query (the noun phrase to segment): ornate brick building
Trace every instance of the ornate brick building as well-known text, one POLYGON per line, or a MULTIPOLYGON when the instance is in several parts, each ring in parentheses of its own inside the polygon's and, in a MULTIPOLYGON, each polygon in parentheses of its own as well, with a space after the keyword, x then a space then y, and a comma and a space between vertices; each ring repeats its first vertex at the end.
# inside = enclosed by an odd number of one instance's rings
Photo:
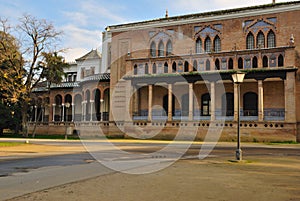
POLYGON ((151 137, 158 138, 175 138, 180 129, 184 128, 187 136, 190 129, 196 139, 204 139, 210 129, 221 130, 219 138, 229 140, 236 138, 237 117, 240 110, 242 139, 251 141, 256 140, 295 140, 300 134, 300 126, 299 98, 300 85, 298 73, 300 42, 300 32, 297 19, 300 15, 300 1, 282 3, 180 16, 163 18, 147 21, 112 26, 108 26, 103 34, 103 43, 102 62, 103 69, 110 69, 110 75, 100 71, 92 73, 93 69, 78 72, 80 59, 77 60, 77 81, 73 83, 72 93, 68 94, 71 88, 66 87, 70 82, 63 83, 59 88, 52 88, 50 97, 49 120, 44 124, 53 124, 53 127, 58 126, 64 121, 72 121, 72 125, 77 125, 77 129, 92 133, 95 125, 108 135, 121 135, 145 138, 151 137), (241 85, 241 107, 237 108, 237 85, 233 84, 231 75, 238 71, 246 73, 244 81, 241 85), (69 102, 71 106, 68 114, 65 103, 69 102), (55 94, 61 94, 59 99, 55 94))

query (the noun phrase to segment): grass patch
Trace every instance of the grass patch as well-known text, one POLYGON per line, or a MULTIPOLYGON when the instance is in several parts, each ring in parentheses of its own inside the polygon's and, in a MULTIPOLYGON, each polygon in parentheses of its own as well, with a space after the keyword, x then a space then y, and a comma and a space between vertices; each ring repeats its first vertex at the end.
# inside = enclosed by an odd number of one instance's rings
POLYGON ((272 141, 266 144, 300 144, 298 142, 290 140, 291 141, 272 141))
MULTIPOLYGON (((35 139, 65 139, 65 135, 56 135, 52 134, 54 135, 48 134, 50 135, 44 135, 36 134, 34 138, 35 139)), ((0 135, 0 138, 21 138, 28 139, 32 138, 32 135, 29 135, 28 138, 25 138, 21 135, 23 134, 14 134, 6 133, 2 135, 0 135)), ((68 135, 67 138, 68 139, 72 140, 79 139, 78 135, 68 135)))
POLYGON ((6 147, 17 146, 22 145, 25 143, 17 142, 0 142, 0 147, 6 147))

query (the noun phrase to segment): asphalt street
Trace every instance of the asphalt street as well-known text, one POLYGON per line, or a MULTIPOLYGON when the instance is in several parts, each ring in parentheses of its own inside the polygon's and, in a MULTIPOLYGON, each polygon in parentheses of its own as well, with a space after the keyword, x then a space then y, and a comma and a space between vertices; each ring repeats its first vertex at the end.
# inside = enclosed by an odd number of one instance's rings
MULTIPOLYGON (((0 157, 0 200, 4 200, 29 193, 68 183, 90 178, 119 171, 145 168, 139 172, 147 171, 147 167, 162 164, 170 160, 185 159, 199 159, 199 153, 210 154, 206 157, 225 157, 229 159, 234 159, 235 149, 235 143, 220 143, 215 146, 211 144, 204 145, 200 143, 195 143, 190 146, 184 142, 172 143, 157 141, 114 141, 108 144, 102 141, 94 142, 86 142, 84 143, 90 153, 86 152, 73 154, 66 154, 51 156, 41 156, 25 158, 22 157, 9 159, 4 159, 0 157), (113 163, 119 168, 109 168, 105 167, 105 161, 109 164, 113 163), (169 150, 165 148, 169 146, 169 150)), ((242 146, 244 158, 261 155, 270 156, 293 156, 300 157, 300 146, 296 145, 270 145, 247 143, 242 146)), ((81 141, 45 140, 31 140, 30 143, 37 144, 64 146, 72 145, 73 146, 83 146, 81 141)), ((5 141, 24 141, 24 139, 8 139, 5 141)))

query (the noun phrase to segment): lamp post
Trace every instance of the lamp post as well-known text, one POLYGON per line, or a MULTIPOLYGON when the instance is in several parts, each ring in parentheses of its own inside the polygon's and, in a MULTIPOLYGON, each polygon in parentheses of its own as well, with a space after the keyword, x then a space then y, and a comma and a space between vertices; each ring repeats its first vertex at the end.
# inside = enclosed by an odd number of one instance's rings
POLYGON ((101 102, 100 109, 101 107, 100 112, 101 110, 100 122, 104 121, 103 120, 103 113, 104 107, 103 106, 104 100, 102 99, 100 99, 100 104, 101 102))
POLYGON ((238 100, 238 106, 237 123, 238 123, 237 128, 237 143, 236 156, 236 160, 240 161, 241 159, 242 161, 242 152, 240 144, 240 85, 243 81, 245 76, 245 73, 241 72, 237 72, 234 74, 232 74, 232 78, 234 83, 237 85, 237 89, 238 95, 237 94, 238 100))
POLYGON ((67 136, 68 126, 68 110, 70 106, 70 103, 66 102, 68 103, 65 103, 66 111, 65 117, 66 115, 65 123, 66 127, 65 132, 65 140, 67 140, 67 136))

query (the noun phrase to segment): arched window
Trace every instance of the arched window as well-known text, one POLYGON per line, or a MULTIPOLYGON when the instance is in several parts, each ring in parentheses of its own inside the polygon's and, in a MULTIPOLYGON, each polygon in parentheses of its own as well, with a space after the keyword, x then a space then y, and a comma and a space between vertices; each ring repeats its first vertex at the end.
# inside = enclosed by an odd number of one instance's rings
POLYGON ((197 54, 202 53, 202 40, 199 38, 197 38, 196 43, 196 52, 197 54))
POLYGON ((189 72, 189 64, 186 60, 184 63, 184 72, 189 72))
POLYGON ((206 70, 209 71, 210 69, 210 62, 208 58, 206 61, 206 70))
POLYGON ((162 41, 160 41, 158 48, 158 55, 159 57, 163 57, 164 55, 164 45, 162 41))
POLYGON ((238 69, 243 69, 243 59, 240 57, 238 60, 238 69))
POLYGON ((164 64, 164 73, 168 73, 168 63, 166 61, 164 64))
POLYGON ((222 116, 233 116, 234 114, 234 94, 232 93, 225 93, 224 95, 223 93, 222 100, 222 116))
POLYGON ((152 73, 155 74, 157 73, 157 68, 155 62, 152 67, 152 73))
POLYGON ((215 64, 215 70, 220 70, 220 63, 219 59, 216 59, 215 64))
POLYGON ((266 67, 264 68, 268 67, 268 58, 269 57, 265 56, 263 58, 263 67, 266 67))
POLYGON ((156 46, 155 42, 152 42, 150 48, 150 53, 151 57, 156 57, 156 46))
POLYGON ((280 54, 278 58, 278 67, 283 67, 284 65, 284 57, 280 54))
POLYGON ((220 52, 221 50, 221 41, 219 37, 220 36, 216 36, 214 40, 214 51, 216 52, 220 52))
POLYGON ((250 32, 249 32, 246 39, 246 49, 254 49, 254 37, 252 33, 250 32))
POLYGON ((173 50, 172 49, 172 44, 170 40, 167 42, 167 48, 166 46, 167 51, 166 52, 166 56, 167 56, 171 55, 173 50))
POLYGON ((147 62, 145 65, 145 74, 149 74, 149 68, 147 62))
POLYGON ((252 60, 252 68, 257 68, 258 66, 258 61, 256 56, 254 56, 252 60))
POLYGON ((268 48, 272 48, 276 47, 276 43, 275 36, 274 32, 272 30, 268 33, 267 38, 267 46, 268 48))
POLYGON ((208 93, 204 94, 203 94, 201 98, 201 116, 210 116, 210 109, 211 101, 210 94, 208 93))
POLYGON ((208 36, 205 40, 205 52, 211 52, 211 40, 208 36))
POLYGON ((175 72, 177 72, 177 66, 175 60, 172 65, 172 70, 173 74, 175 72))
POLYGON ((197 65, 198 67, 197 63, 197 62, 198 61, 194 60, 193 65, 193 71, 197 71, 197 65))
POLYGON ((260 31, 257 36, 257 48, 264 48, 265 46, 265 38, 263 32, 260 31))
POLYGON ((231 57, 228 62, 228 69, 233 69, 233 59, 231 57))
POLYGON ((137 65, 134 65, 134 75, 137 75, 138 70, 137 65))
POLYGON ((243 99, 243 110, 244 116, 257 116, 258 114, 258 95, 256 93, 252 92, 248 92, 244 94, 243 99))

